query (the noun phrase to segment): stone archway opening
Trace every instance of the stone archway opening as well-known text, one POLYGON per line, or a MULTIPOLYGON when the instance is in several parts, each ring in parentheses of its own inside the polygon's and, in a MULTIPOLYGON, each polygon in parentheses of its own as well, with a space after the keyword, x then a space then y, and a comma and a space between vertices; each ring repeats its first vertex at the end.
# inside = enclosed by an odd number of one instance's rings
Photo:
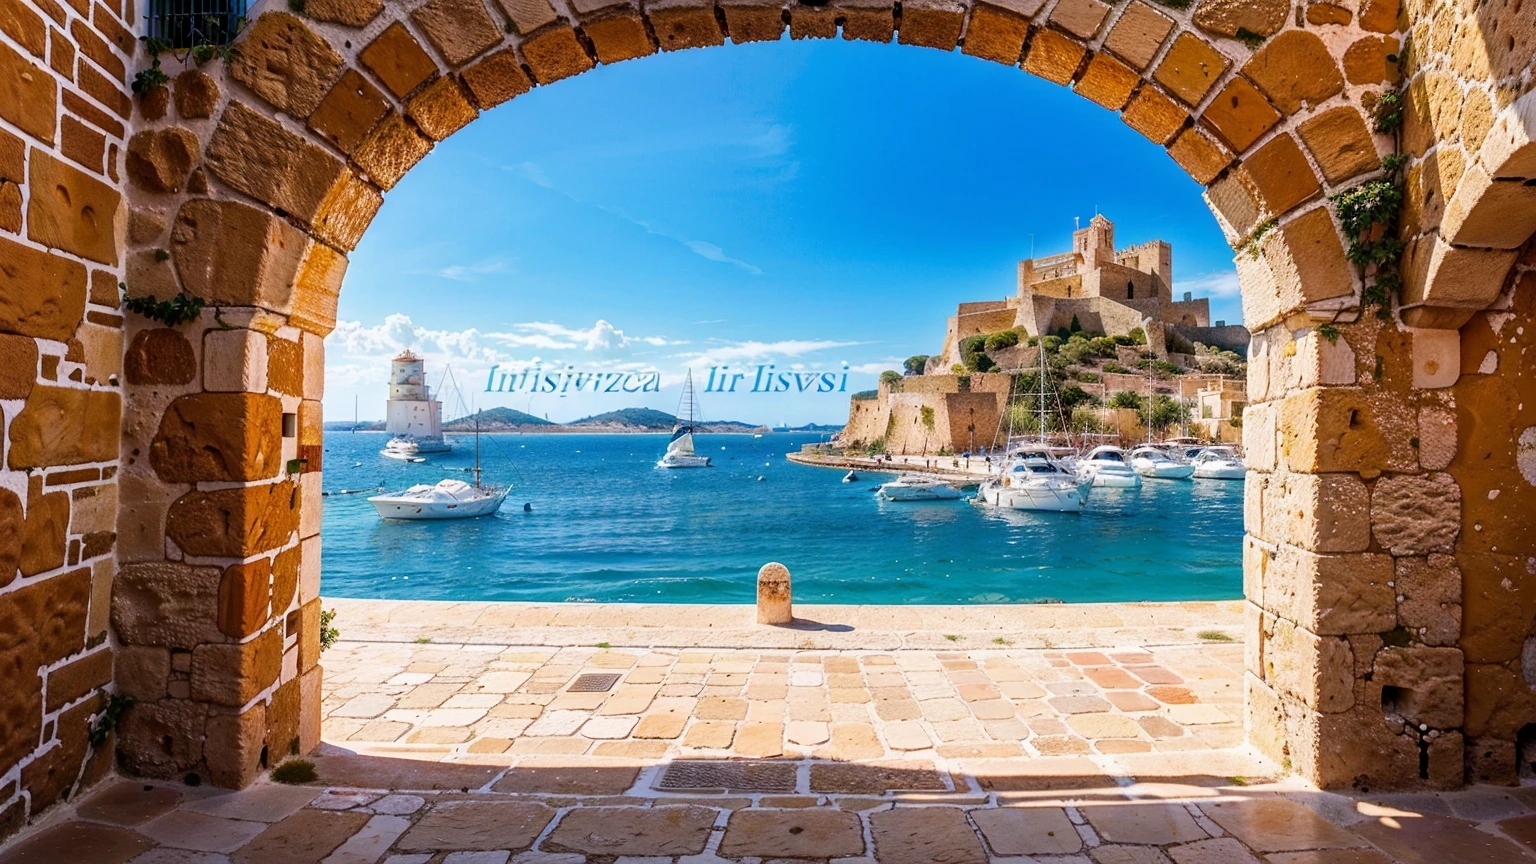
POLYGON ((1239 4, 1205 0, 1192 9, 1086 0, 778 5, 754 0, 560 3, 433 0, 406 8, 356 0, 309 0, 303 16, 259 6, 234 58, 178 72, 169 86, 135 103, 127 85, 135 55, 133 15, 103 5, 91 14, 26 0, 0 51, 12 97, 2 101, 0 311, 21 375, 9 387, 6 514, 19 567, 0 589, 0 609, 24 636, 0 647, 21 684, 0 725, 0 815, 37 812, 105 769, 87 731, 107 690, 137 698, 116 730, 116 752, 130 771, 157 777, 195 771, 223 786, 248 784, 266 754, 312 750, 319 736, 318 489, 322 353, 346 261, 389 189, 438 142, 499 103, 587 69, 663 51, 781 37, 862 39, 965 52, 1071 87, 1162 147, 1201 184, 1235 248, 1253 349, 1244 432, 1250 459, 1245 560, 1247 737, 1320 786, 1441 786, 1515 779, 1520 732, 1536 710, 1522 655, 1530 629, 1531 485, 1520 434, 1531 426, 1532 206, 1536 130, 1530 18, 1515 2, 1466 9, 1407 2, 1239 4), (1379 176, 1389 139, 1372 134, 1375 105, 1402 84, 1403 282, 1385 320, 1372 314, 1327 195, 1379 176), (208 305, 193 322, 166 328, 122 311, 118 281, 134 295, 198 297, 208 305), (119 454, 101 423, 122 401, 119 454))

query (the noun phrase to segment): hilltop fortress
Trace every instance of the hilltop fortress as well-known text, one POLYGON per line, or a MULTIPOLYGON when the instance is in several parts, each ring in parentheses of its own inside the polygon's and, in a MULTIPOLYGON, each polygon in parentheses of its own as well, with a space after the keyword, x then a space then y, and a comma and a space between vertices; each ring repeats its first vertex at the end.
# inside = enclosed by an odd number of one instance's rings
POLYGON ((1087 227, 1074 231, 1071 252, 1018 262, 1017 293, 1001 300, 962 303, 948 322, 943 349, 930 359, 924 374, 945 373, 961 362, 960 342, 970 336, 1020 328, 1035 336, 1069 330, 1075 317, 1081 330, 1113 337, 1127 335, 1140 327, 1149 350, 1166 361, 1170 330, 1185 342, 1212 345, 1244 353, 1250 336, 1242 326, 1210 321, 1208 298, 1195 299, 1187 291, 1180 301, 1172 297, 1172 245, 1160 239, 1116 250, 1114 222, 1096 214, 1087 227))
MULTIPOLYGON (((1195 433, 1235 441, 1245 395, 1241 376, 1232 374, 1247 352, 1249 333, 1243 326, 1210 321, 1208 298, 1173 297, 1172 245, 1158 239, 1116 250, 1114 222, 1100 215, 1073 232, 1070 252, 1018 262, 1016 293, 999 300, 960 303, 948 321, 939 353, 909 360, 905 378, 883 375, 878 391, 855 394, 841 442, 846 446, 883 448, 892 453, 958 452, 991 446, 1003 417, 1013 372, 1036 369, 1041 336, 1049 353, 1063 352, 1054 364, 1102 405, 1123 390, 1146 398, 1161 393, 1189 405, 1195 433)), ((1103 407, 1095 426, 1127 432, 1127 416, 1134 426, 1136 412, 1103 407)))

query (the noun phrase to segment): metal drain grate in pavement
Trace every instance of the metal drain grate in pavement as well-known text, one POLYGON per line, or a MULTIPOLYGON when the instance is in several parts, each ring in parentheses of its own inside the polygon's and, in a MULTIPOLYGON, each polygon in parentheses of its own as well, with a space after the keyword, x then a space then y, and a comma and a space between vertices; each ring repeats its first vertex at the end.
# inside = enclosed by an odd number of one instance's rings
POLYGON ((620 675, 616 673, 589 673, 578 676, 568 689, 568 692, 579 692, 584 693, 605 692, 611 689, 619 679, 620 675))
POLYGON ((669 765, 656 787, 663 790, 721 789, 729 791, 749 792, 792 791, 796 788, 797 767, 794 763, 772 762, 679 761, 669 765))

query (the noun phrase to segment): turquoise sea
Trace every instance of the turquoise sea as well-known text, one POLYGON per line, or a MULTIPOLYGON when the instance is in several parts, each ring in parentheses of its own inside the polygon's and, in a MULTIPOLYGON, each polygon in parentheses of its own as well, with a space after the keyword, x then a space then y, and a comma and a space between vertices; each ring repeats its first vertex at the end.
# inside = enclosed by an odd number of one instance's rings
POLYGON ((1242 483, 1230 481, 1147 481, 1140 490, 1094 490, 1081 515, 992 511, 961 502, 883 503, 872 490, 891 475, 864 474, 858 483, 841 483, 842 471, 791 464, 783 456, 823 437, 807 433, 696 436, 698 450, 715 458, 712 469, 661 471, 653 467, 666 445, 667 435, 482 435, 485 481, 514 485, 499 515, 462 521, 408 522, 380 520, 364 494, 338 495, 341 490, 403 487, 470 475, 447 469, 473 466, 473 437, 460 437, 455 453, 411 465, 379 456, 387 435, 332 431, 325 436, 323 592, 338 597, 456 600, 754 603, 756 571, 773 559, 790 568, 797 602, 891 604, 1136 601, 1240 598, 1241 592, 1242 483))

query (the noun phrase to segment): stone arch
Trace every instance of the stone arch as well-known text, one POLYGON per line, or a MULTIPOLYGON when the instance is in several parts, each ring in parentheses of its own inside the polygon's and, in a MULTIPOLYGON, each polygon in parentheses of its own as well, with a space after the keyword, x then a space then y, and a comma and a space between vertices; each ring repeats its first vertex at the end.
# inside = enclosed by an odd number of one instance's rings
MULTIPOLYGON (((200 771, 222 785, 245 785, 260 770, 262 754, 310 750, 319 739, 319 488, 323 349, 349 254, 390 190, 434 145, 498 104, 594 67, 666 51, 790 37, 859 39, 954 51, 1002 63, 1068 87, 1119 115, 1194 177, 1237 254, 1246 322, 1255 335, 1243 436, 1253 464, 1246 507, 1245 587, 1250 613, 1247 698, 1250 739, 1320 785, 1455 785, 1465 766, 1461 643, 1407 633, 1393 586, 1400 573, 1457 551, 1461 529, 1455 411, 1413 389, 1457 382, 1460 321, 1507 294, 1504 277, 1481 271, 1476 298, 1404 293, 1403 327, 1360 313, 1361 284, 1325 195, 1379 173, 1387 139, 1373 135, 1363 106, 1395 80, 1399 12, 1394 0, 1362 0, 1357 11, 1329 3, 1205 1, 1189 13, 1134 0, 1114 7, 1094 0, 837 0, 820 6, 745 0, 496 0, 439 0, 387 5, 375 0, 308 0, 305 17, 259 7, 233 61, 178 73, 167 104, 143 103, 127 152, 130 204, 123 268, 130 293, 199 296, 211 306, 180 331, 130 318, 114 622, 135 705, 124 720, 119 747, 125 765, 148 776, 200 771)), ((1513 135, 1507 158, 1484 163, 1484 188, 1466 187, 1456 229, 1432 217, 1424 233, 1472 243, 1528 157, 1529 123, 1489 137, 1485 149, 1513 135)), ((1449 49, 1434 48, 1431 62, 1455 63, 1449 49)), ((1426 135, 1434 143, 1446 125, 1433 117, 1426 135)), ((1409 153, 1426 162, 1434 146, 1409 153)))

